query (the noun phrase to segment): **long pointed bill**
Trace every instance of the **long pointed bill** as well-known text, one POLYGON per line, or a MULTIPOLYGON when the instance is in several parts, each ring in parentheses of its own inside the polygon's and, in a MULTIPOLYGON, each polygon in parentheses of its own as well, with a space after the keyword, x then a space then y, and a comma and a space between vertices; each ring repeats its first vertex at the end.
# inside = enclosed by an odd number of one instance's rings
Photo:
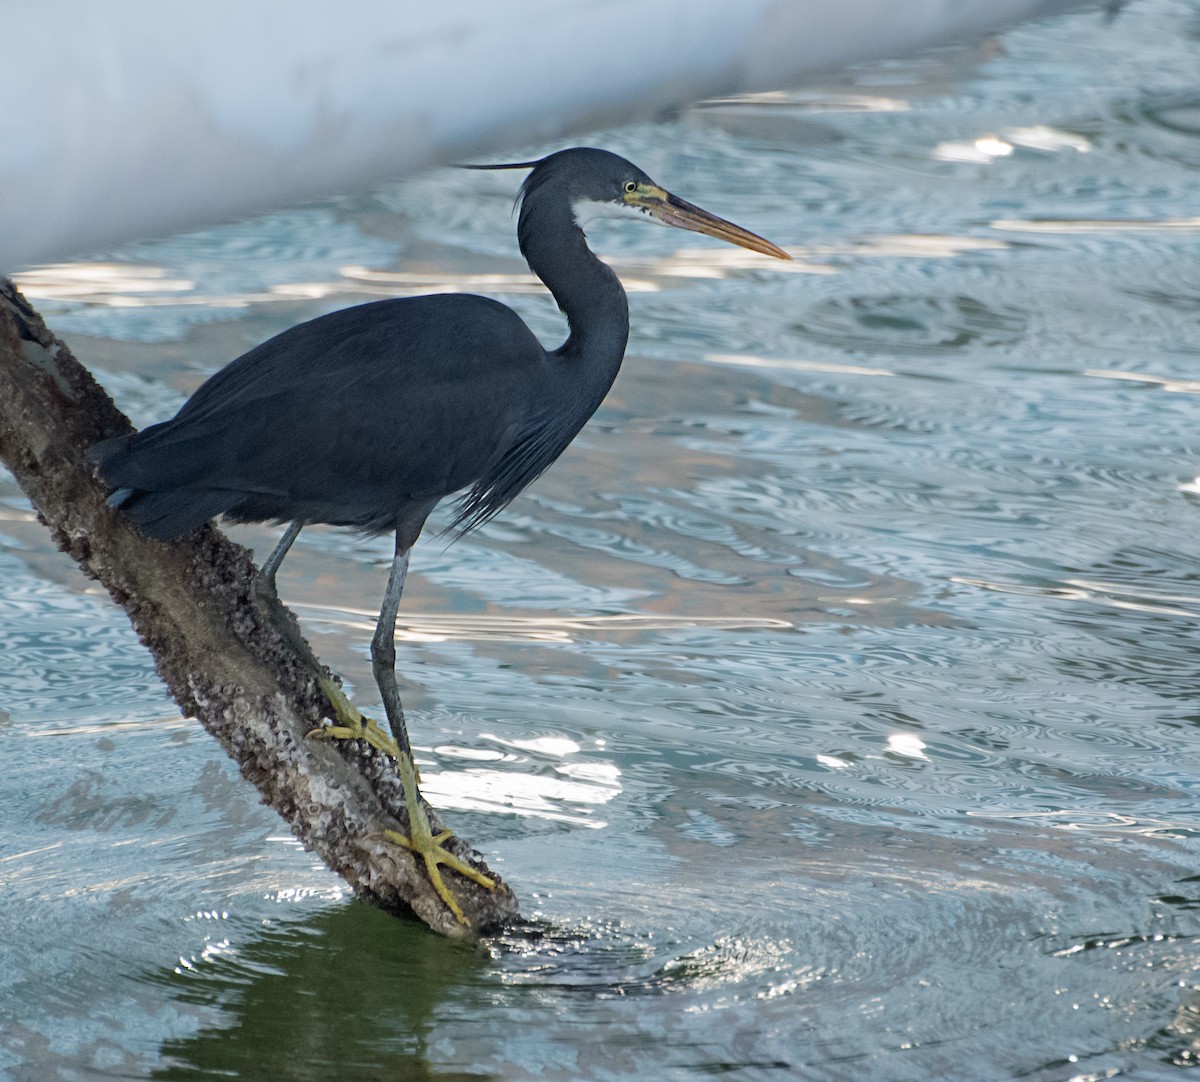
POLYGON ((636 193, 642 197, 629 200, 664 224, 705 234, 762 254, 785 260, 792 258, 787 252, 763 238, 745 229, 706 211, 662 189, 636 193))

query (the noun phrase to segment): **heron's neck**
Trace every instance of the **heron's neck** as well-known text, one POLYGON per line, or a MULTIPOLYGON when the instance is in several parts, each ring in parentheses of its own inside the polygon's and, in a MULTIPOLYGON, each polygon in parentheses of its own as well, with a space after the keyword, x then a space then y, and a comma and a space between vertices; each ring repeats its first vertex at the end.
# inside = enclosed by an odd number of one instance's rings
POLYGON ((629 318, 627 297, 615 273, 591 252, 568 204, 548 207, 525 208, 519 227, 520 248, 531 268, 551 292, 568 322, 570 334, 556 355, 585 369, 577 374, 594 383, 602 398, 618 372, 628 340, 629 318))

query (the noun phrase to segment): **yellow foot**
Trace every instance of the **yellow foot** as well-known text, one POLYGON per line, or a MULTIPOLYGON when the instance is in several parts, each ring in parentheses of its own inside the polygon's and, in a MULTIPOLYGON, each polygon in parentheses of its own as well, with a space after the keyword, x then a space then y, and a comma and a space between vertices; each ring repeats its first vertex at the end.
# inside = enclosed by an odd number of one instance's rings
POLYGON ((322 680, 319 685, 332 705, 335 724, 328 727, 316 727, 308 732, 306 736, 321 739, 363 739, 370 745, 383 752, 393 759, 399 761, 400 755, 398 746, 391 734, 387 733, 377 721, 362 714, 349 700, 337 685, 327 680, 322 680))
POLYGON ((495 889, 495 881, 444 848, 442 843, 452 836, 452 830, 444 830, 436 835, 432 835, 426 822, 424 841, 417 841, 396 831, 388 830, 381 832, 384 839, 407 848, 423 858, 430 882, 461 925, 469 927, 470 923, 442 876, 439 865, 448 867, 489 890, 495 889))
POLYGON ((460 924, 470 928, 470 923, 442 876, 438 865, 444 865, 489 890, 495 889, 495 881, 444 848, 443 843, 453 835, 449 829, 434 835, 420 797, 417 781, 415 765, 410 755, 404 754, 396 758, 403 785, 409 820, 409 836, 390 830, 381 831, 383 839, 402 846, 419 855, 424 861, 430 882, 460 924))

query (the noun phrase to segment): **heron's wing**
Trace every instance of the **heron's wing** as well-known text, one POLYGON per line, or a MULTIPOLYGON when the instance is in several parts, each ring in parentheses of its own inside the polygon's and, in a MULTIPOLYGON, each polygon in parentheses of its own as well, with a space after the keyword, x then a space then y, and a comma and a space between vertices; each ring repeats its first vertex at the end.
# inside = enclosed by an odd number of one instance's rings
POLYGON ((344 310, 295 327, 247 353, 207 381, 173 420, 135 435, 123 460, 103 470, 112 483, 132 488, 212 487, 291 500, 336 499, 351 503, 392 497, 439 498, 475 481, 515 437, 534 393, 546 353, 512 310, 484 298, 453 295, 380 302, 344 310))

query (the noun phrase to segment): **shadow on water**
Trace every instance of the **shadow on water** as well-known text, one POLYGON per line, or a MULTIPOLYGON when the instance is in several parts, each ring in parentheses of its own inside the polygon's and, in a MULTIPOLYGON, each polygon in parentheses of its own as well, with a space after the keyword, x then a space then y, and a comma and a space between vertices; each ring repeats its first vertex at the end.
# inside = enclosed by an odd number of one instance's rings
POLYGON ((486 1072, 437 1068, 431 1064, 428 1044, 435 1019, 446 1003, 468 995, 490 963, 484 951, 431 936, 423 926, 398 920, 362 903, 333 907, 303 921, 269 928, 235 953, 213 955, 197 965, 180 966, 170 975, 148 977, 180 1004, 201 1009, 215 1016, 191 1035, 167 1041, 161 1049, 163 1064, 150 1077, 166 1082, 213 1077, 308 1080, 381 1079, 439 1082, 473 1082, 498 1077, 486 1072))

